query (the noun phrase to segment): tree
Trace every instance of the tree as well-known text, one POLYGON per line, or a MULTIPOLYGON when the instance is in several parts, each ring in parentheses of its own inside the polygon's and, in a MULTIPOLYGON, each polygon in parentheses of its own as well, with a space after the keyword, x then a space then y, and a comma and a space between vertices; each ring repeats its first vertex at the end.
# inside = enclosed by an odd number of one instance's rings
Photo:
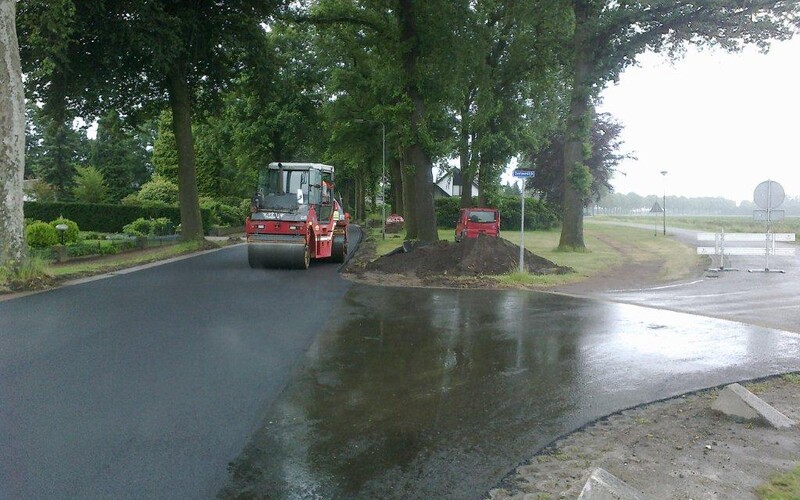
MULTIPOLYGON (((590 195, 585 199, 584 206, 591 200, 598 201, 602 195, 613 190, 610 181, 617 165, 624 159, 631 156, 618 152, 622 144, 620 137, 623 127, 606 112, 593 116, 591 134, 591 156, 587 158, 585 164, 591 176, 590 195)), ((536 176, 527 184, 542 193, 544 200, 557 211, 563 210, 564 178, 564 153, 565 137, 563 131, 553 135, 546 147, 536 151, 528 151, 520 157, 520 167, 536 170, 536 176)))
MULTIPOLYGON (((263 33, 262 25, 277 6, 279 0, 256 2, 245 0, 232 0, 224 2, 200 2, 141 0, 120 0, 112 2, 101 0, 57 0, 57 4, 66 4, 74 13, 63 30, 56 30, 66 41, 66 50, 57 52, 67 61, 62 66, 70 70, 85 87, 84 92, 75 92, 72 84, 66 94, 76 99, 86 96, 80 105, 95 112, 112 108, 126 110, 131 114, 154 115, 168 101, 172 114, 178 157, 179 201, 184 239, 194 239, 202 236, 192 130, 192 116, 198 104, 202 108, 214 100, 222 91, 231 74, 242 64, 241 59, 246 56, 251 42, 263 33)), ((39 92, 50 97, 54 86, 40 85, 39 92)), ((34 0, 35 4, 48 4, 42 0, 34 0)))
MULTIPOLYGON (((476 177, 480 188, 480 205, 498 191, 500 174, 512 157, 523 149, 539 147, 558 124, 563 105, 562 70, 559 63, 563 43, 570 33, 567 12, 561 3, 533 2, 478 2, 470 10, 464 36, 470 43, 472 56, 464 59, 461 98, 459 108, 459 150, 462 185, 468 187, 476 177)), ((468 188, 462 191, 461 206, 471 206, 473 196, 468 188)))
POLYGON ((687 44, 719 46, 727 50, 740 50, 745 44, 755 44, 766 50, 772 40, 789 39, 800 27, 800 3, 781 0, 753 0, 734 2, 718 0, 699 2, 684 0, 654 0, 638 2, 599 0, 571 0, 574 27, 568 61, 571 77, 570 101, 566 124, 564 154, 564 208, 559 248, 563 250, 584 250, 582 207, 590 194, 591 174, 585 163, 590 154, 589 140, 594 101, 607 82, 615 80, 625 68, 634 62, 637 55, 647 50, 666 53, 673 57, 678 56, 687 44))
MULTIPOLYGON (((387 0, 379 2, 369 2, 362 0, 324 0, 317 3, 305 19, 320 27, 350 26, 354 29, 340 33, 343 46, 355 40, 362 46, 345 54, 356 54, 368 59, 376 70, 368 81, 374 90, 383 89, 380 108, 369 114, 368 119, 389 125, 386 130, 396 133, 400 159, 405 166, 403 170, 407 237, 434 242, 438 237, 434 210, 432 168, 434 161, 449 155, 453 138, 452 118, 449 109, 457 94, 457 72, 453 70, 453 64, 461 55, 457 26, 461 26, 470 2, 437 0, 422 2, 410 0, 387 0)), ((355 89, 347 87, 335 94, 337 100, 355 89)), ((363 108, 351 118, 363 118, 367 110, 363 108)))
POLYGON ((97 168, 102 175, 108 188, 108 198, 114 202, 118 202, 128 195, 136 191, 150 176, 151 166, 149 160, 150 154, 147 150, 147 144, 149 140, 149 131, 142 129, 135 129, 126 125, 117 112, 113 110, 103 116, 98 122, 96 139, 92 143, 90 150, 89 163, 97 168))
POLYGON ((93 166, 76 166, 76 175, 74 181, 73 193, 75 200, 81 203, 93 204, 97 204, 106 202, 108 198, 108 189, 102 172, 93 166))
POLYGON ((16 0, 0 0, 0 100, 3 104, 0 108, 0 179, 0 267, 16 268, 21 265, 25 256, 23 201, 23 187, 25 144, 25 106, 21 64, 16 31, 16 0))

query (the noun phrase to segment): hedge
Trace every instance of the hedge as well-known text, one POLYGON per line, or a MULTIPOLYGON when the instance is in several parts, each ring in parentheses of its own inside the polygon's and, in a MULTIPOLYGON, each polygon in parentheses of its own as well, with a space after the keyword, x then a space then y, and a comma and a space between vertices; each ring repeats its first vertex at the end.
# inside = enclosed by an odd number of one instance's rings
MULTIPOLYGON (((154 219, 165 217, 171 220, 177 226, 180 222, 180 212, 178 207, 166 206, 159 206, 153 207, 125 205, 68 203, 56 202, 52 203, 44 202, 24 202, 24 217, 28 219, 48 221, 56 219, 62 216, 77 223, 82 231, 91 231, 111 233, 121 233, 124 226, 139 218, 154 219)), ((211 226, 211 212, 206 209, 201 209, 204 231, 208 232, 211 226)))
MULTIPOLYGON (((525 203, 525 230, 545 230, 555 228, 559 223, 559 217, 538 199, 526 198, 525 203)), ((512 196, 503 196, 496 199, 490 206, 499 209, 501 218, 501 230, 520 230, 520 198, 512 196)), ((436 198, 435 203, 435 210, 438 228, 455 228, 460 208, 460 198, 456 197, 436 198)))

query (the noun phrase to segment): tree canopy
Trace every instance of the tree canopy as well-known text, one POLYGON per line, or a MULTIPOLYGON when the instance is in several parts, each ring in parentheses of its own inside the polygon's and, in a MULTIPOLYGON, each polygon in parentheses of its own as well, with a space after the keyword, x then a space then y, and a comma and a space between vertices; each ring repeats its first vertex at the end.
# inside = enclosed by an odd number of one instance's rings
MULTIPOLYGON (((800 23, 800 4, 783 0, 728 2, 571 0, 567 2, 518 2, 455 0, 319 0, 300 2, 234 0, 222 2, 209 0, 28 0, 18 4, 22 59, 29 99, 29 171, 55 187, 60 198, 72 195, 77 166, 95 166, 103 175, 112 200, 121 200, 143 186, 154 172, 177 184, 184 236, 194 238, 201 234, 199 196, 239 198, 247 196, 254 185, 256 168, 270 161, 322 161, 336 164, 339 188, 359 219, 384 195, 405 218, 409 238, 436 240, 432 167, 447 168, 458 157, 464 185, 479 181, 482 204, 501 191, 499 176, 513 156, 537 170, 536 187, 562 209, 561 249, 583 250, 583 208, 606 191, 619 154, 615 138, 620 125, 594 112, 599 93, 645 50, 678 58, 688 45, 712 45, 735 51, 750 43, 766 49, 772 41, 792 37, 800 23), (97 138, 90 142, 74 124, 76 116, 90 123, 97 117, 97 138), (386 178, 381 177, 384 151, 386 178)), ((465 190, 461 204, 472 204, 472 193, 465 190)))

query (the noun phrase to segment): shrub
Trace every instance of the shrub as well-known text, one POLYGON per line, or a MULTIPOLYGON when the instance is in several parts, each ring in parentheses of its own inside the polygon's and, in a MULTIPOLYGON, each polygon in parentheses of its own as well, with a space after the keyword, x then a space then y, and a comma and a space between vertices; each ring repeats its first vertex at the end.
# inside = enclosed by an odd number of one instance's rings
MULTIPOLYGON (((525 230, 544 230, 553 228, 558 224, 559 220, 556 214, 542 202, 536 199, 526 198, 525 215, 525 230)), ((501 219, 501 230, 519 230, 521 221, 520 198, 512 196, 500 196, 487 203, 487 207, 495 207, 500 211, 501 219)), ((456 197, 449 198, 439 198, 435 200, 435 209, 438 228, 455 228, 460 207, 460 198, 456 197)), ((473 199, 473 205, 477 204, 477 200, 473 199)))
POLYGON ((61 224, 65 224, 67 226, 67 230, 65 232, 65 243, 74 243, 80 241, 80 232, 78 224, 71 220, 67 219, 63 217, 60 217, 50 222, 50 225, 55 229, 57 225, 61 224))
POLYGON ((152 227, 152 234, 159 236, 164 236, 174 234, 174 225, 171 220, 165 217, 161 217, 151 221, 152 227))
POLYGON ((173 182, 159 175, 155 175, 150 181, 142 185, 137 197, 140 202, 154 201, 169 204, 177 203, 178 197, 178 186, 173 182))
POLYGON ((102 203, 108 200, 108 189, 102 172, 95 167, 91 166, 81 167, 83 166, 75 166, 76 174, 74 178, 75 185, 73 189, 73 195, 77 201, 85 203, 102 203))
MULTIPOLYGON (((169 218, 175 226, 180 223, 180 211, 178 207, 172 206, 142 206, 99 204, 56 203, 25 202, 24 206, 25 218, 37 220, 52 220, 62 215, 66 218, 76 222, 84 231, 93 231, 107 233, 120 233, 125 225, 138 218, 155 219, 162 217, 169 218)), ((203 220, 203 226, 206 231, 211 227, 210 212, 206 209, 201 208, 201 213, 203 220)))
MULTIPOLYGON (((211 224, 219 226, 238 226, 243 224, 244 218, 248 215, 243 215, 239 206, 232 206, 210 198, 201 198, 200 202, 201 208, 209 211, 212 215, 211 224)), ((249 214, 249 202, 248 204, 247 214, 249 214)))
POLYGON ((25 237, 29 246, 33 248, 46 248, 58 244, 58 235, 56 230, 49 224, 39 221, 37 221, 30 224, 25 230, 25 237))
POLYGON ((146 236, 153 233, 153 223, 151 220, 143 218, 139 218, 128 224, 123 227, 123 233, 130 236, 139 237, 146 236))

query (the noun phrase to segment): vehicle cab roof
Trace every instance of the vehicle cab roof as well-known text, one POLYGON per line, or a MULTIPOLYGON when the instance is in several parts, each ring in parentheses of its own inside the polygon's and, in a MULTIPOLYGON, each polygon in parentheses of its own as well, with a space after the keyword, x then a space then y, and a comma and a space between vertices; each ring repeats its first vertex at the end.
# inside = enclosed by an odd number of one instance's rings
POLYGON ((290 162, 273 162, 268 165, 268 169, 278 169, 283 168, 287 170, 307 170, 314 169, 326 172, 334 172, 334 167, 330 165, 318 163, 290 162))

